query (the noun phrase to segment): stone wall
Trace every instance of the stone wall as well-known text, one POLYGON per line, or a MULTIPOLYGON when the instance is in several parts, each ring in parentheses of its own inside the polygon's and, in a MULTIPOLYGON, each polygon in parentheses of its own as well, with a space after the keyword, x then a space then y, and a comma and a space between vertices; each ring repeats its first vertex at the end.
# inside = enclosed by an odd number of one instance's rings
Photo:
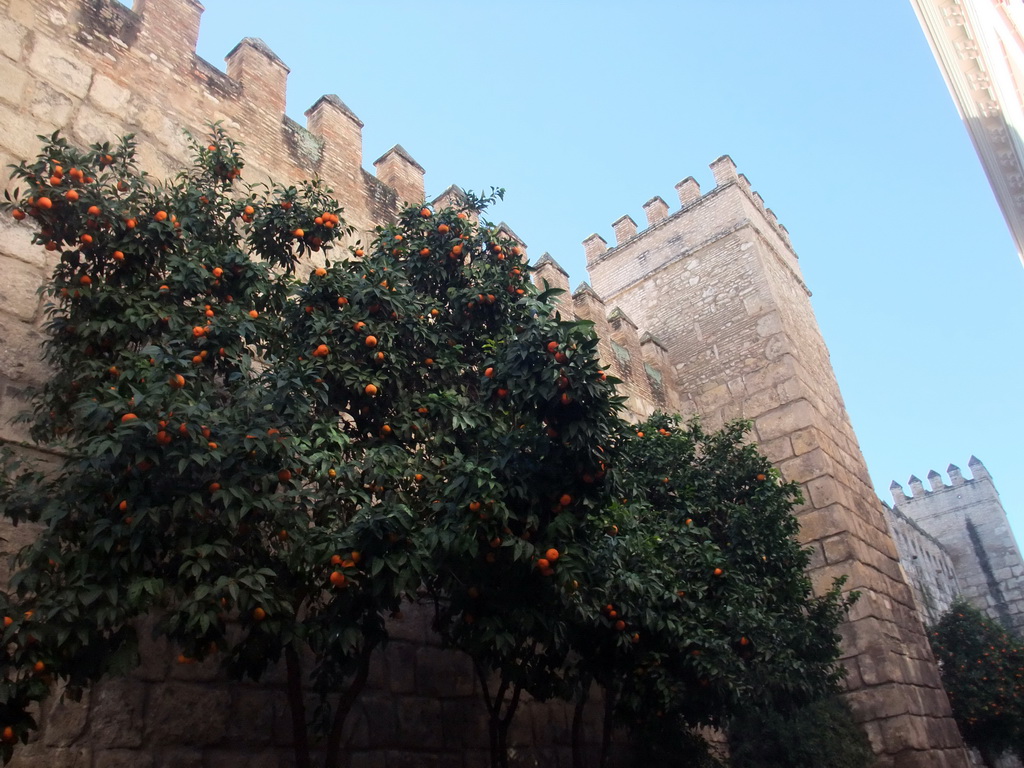
MULTIPOLYGON (((270 671, 261 683, 226 683, 219 674, 216 658, 201 664, 182 665, 175 662, 177 651, 163 642, 146 641, 141 648, 144 663, 130 678, 108 680, 87 691, 79 704, 51 696, 40 714, 41 730, 30 744, 17 750, 11 768, 273 768, 294 766, 290 717, 282 665, 270 671)), ((401 619, 390 622, 391 642, 375 654, 367 685, 346 722, 344 768, 490 768, 486 714, 478 682, 468 657, 438 648, 429 627, 430 612, 428 606, 408 606, 401 619)), ((570 745, 571 706, 525 700, 508 736, 515 766, 572 766, 570 745)), ((583 725, 590 763, 594 765, 601 736, 601 702, 589 703, 583 725)), ((613 751, 611 766, 629 766, 628 754, 613 751)))
POLYGON ((825 589, 836 576, 848 576, 847 586, 862 595, 842 629, 849 701, 885 766, 963 766, 967 761, 884 514, 873 493, 866 466, 855 438, 788 234, 727 156, 711 164, 717 186, 703 195, 692 178, 677 185, 682 208, 672 215, 660 197, 645 204, 649 227, 642 233, 622 218, 613 225, 618 242, 611 250, 598 234, 584 241, 593 290, 663 342, 680 402, 712 427, 739 416, 753 421, 755 438, 786 479, 800 483, 806 500, 799 512, 802 541, 812 548, 811 577, 817 589, 825 589))
POLYGON ((911 496, 907 496, 901 486, 894 481, 890 486, 895 511, 905 515, 941 543, 951 557, 962 596, 1005 627, 1020 633, 1024 630, 1024 563, 990 474, 979 460, 972 456, 968 464, 973 477, 965 479, 957 466, 948 465, 950 484, 946 485, 940 475, 932 469, 928 475, 930 490, 915 476, 910 477, 911 496))
MULTIPOLYGON (((676 186, 683 209, 673 215, 660 196, 645 203, 646 231, 626 216, 615 223, 616 247, 595 234, 585 241, 593 283, 561 298, 563 312, 594 321, 601 338, 601 356, 623 380, 630 410, 639 418, 657 409, 701 414, 710 427, 739 416, 755 419, 757 439, 787 478, 802 482, 808 502, 801 512, 804 540, 814 547, 813 579, 820 587, 840 573, 865 594, 844 630, 850 699, 886 766, 962 766, 964 755, 884 519, 869 489, 864 463, 844 409, 789 238, 727 157, 714 163, 716 187, 703 196, 692 178, 676 186)), ((159 179, 180 167, 187 153, 182 130, 197 132, 216 119, 248 146, 246 178, 290 183, 318 173, 345 203, 347 219, 363 232, 393 216, 400 202, 423 199, 423 169, 399 146, 375 161, 376 177, 362 169, 361 122, 337 96, 324 96, 309 108, 305 127, 284 116, 287 66, 259 40, 246 38, 228 54, 225 73, 194 55, 202 7, 194 0, 136 0, 132 10, 112 0, 0 0, 0 165, 31 157, 38 151, 37 134, 62 129, 72 141, 88 144, 135 132, 142 166, 159 179)), ((282 729, 279 681, 262 688, 218 683, 212 669, 173 666, 165 649, 155 648, 136 677, 95 690, 86 705, 43 712, 44 730, 20 765, 121 766, 288 764, 287 735, 282 729)), ((457 659, 432 646, 426 621, 416 618, 384 655, 352 730, 353 766, 477 765, 483 744, 470 684, 457 659)), ((20 231, 3 221, 0 234, 0 439, 21 439, 7 421, 22 405, 23 387, 45 375, 39 362, 40 303, 35 290, 53 265, 20 231)), ((565 766, 565 709, 529 706, 515 740, 525 745, 526 760, 565 766)), ((549 258, 537 275, 567 290, 568 276, 549 258)))
POLYGON ((898 551, 900 561, 912 590, 920 614, 927 627, 935 624, 961 590, 953 560, 943 544, 902 512, 883 503, 898 551))

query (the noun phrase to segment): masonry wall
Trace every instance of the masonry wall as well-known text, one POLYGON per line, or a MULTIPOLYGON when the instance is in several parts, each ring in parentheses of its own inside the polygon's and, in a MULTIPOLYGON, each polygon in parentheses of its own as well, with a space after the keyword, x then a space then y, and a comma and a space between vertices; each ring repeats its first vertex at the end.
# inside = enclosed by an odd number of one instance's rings
POLYGON ((812 548, 811 577, 817 589, 826 589, 835 577, 845 575, 862 596, 842 629, 849 702, 865 727, 883 766, 966 766, 966 757, 885 518, 873 493, 863 457, 850 424, 788 235, 726 156, 711 164, 717 186, 702 196, 691 178, 678 186, 682 208, 671 216, 660 197, 646 204, 649 227, 638 234, 616 222, 617 245, 611 249, 596 235, 584 241, 593 288, 609 306, 619 307, 642 328, 664 341, 681 398, 711 427, 740 416, 754 421, 754 437, 787 479, 801 484, 806 501, 799 513, 802 541, 812 548))
POLYGON ((958 468, 952 464, 948 469, 951 481, 948 486, 934 469, 928 476, 930 488, 925 488, 920 480, 912 476, 910 482, 911 496, 907 496, 900 485, 894 482, 891 487, 895 511, 904 514, 941 543, 952 559, 962 595, 970 602, 1006 627, 1019 633, 1024 632, 1024 563, 992 479, 982 463, 972 456, 968 465, 974 477, 965 479, 958 468))
MULTIPOLYGON (((134 132, 139 143, 139 165, 159 180, 182 168, 187 159, 186 129, 200 136, 210 121, 222 121, 232 137, 246 143, 244 177, 251 182, 271 179, 288 185, 319 174, 346 206, 345 217, 363 233, 394 216, 400 203, 423 200, 423 169, 399 146, 374 162, 379 178, 362 169, 361 122, 337 96, 324 96, 308 109, 305 127, 284 116, 287 67, 262 41, 246 38, 228 54, 225 73, 194 54, 202 8, 195 0, 136 0, 133 11, 111 0, 0 0, 0 166, 35 157, 41 145, 37 136, 59 129, 72 141, 85 146, 134 132)), ((218 676, 216 665, 176 665, 177 650, 149 641, 142 650, 143 666, 127 679, 104 682, 77 704, 51 698, 37 716, 43 728, 28 747, 18 750, 13 768, 236 768, 283 768, 294 764, 282 671, 276 669, 261 685, 229 683, 218 676)), ((439 648, 425 608, 410 605, 404 620, 390 622, 393 641, 375 658, 372 676, 350 719, 346 738, 347 768, 466 768, 489 765, 487 730, 479 687, 466 658, 439 648)), ((25 437, 9 420, 24 407, 23 388, 46 375, 40 361, 41 306, 36 292, 53 266, 44 250, 30 245, 26 229, 3 219, 0 230, 0 441, 20 441, 25 437)), ((570 766, 569 708, 526 701, 510 739, 520 765, 570 766)), ((30 539, 32 528, 0 526, 0 560, 30 539)), ((593 746, 600 742, 600 702, 594 702, 587 712, 586 741, 593 746)))
POLYGON ((961 591, 954 562, 946 548, 936 539, 898 509, 884 505, 902 566, 913 593, 918 610, 926 626, 934 625, 961 591))
MULTIPOLYGON (((377 160, 377 169, 395 189, 362 169, 361 122, 337 96, 324 96, 308 109, 305 127, 284 116, 288 67, 261 41, 245 37, 228 55, 226 73, 194 55, 202 7, 194 0, 137 0, 134 12, 114 0, 0 0, 0 167, 35 157, 41 145, 37 135, 59 130, 83 146, 135 133, 140 166, 159 180, 182 168, 188 156, 185 130, 201 137, 208 123, 221 120, 233 137, 247 144, 245 178, 253 182, 271 179, 287 185, 319 174, 345 203, 345 217, 363 233, 394 215, 401 200, 423 200, 423 170, 400 146, 377 160)), ((52 267, 54 257, 29 244, 27 230, 7 218, 0 222, 0 426, 0 437, 14 437, 9 420, 22 406, 20 398, 25 384, 43 375, 38 362, 40 305, 36 290, 52 267)))

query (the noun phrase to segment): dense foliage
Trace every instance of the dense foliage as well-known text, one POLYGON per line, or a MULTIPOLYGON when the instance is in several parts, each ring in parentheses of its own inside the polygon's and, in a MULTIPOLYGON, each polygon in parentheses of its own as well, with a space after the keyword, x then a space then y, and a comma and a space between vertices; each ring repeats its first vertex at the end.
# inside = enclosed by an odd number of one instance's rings
POLYGON ((1019 638, 1004 629, 977 609, 961 599, 956 601, 929 632, 932 648, 939 663, 943 684, 949 697, 954 717, 966 742, 980 752, 987 765, 992 766, 999 756, 1009 750, 1024 758, 1024 645, 1019 638))
POLYGON ((849 708, 839 696, 831 696, 794 709, 781 710, 757 708, 740 715, 731 722, 729 730, 731 768, 869 768, 875 762, 865 731, 854 722, 849 708))
POLYGON ((601 370, 591 326, 562 320, 531 284, 520 245, 477 218, 492 198, 468 197, 461 209, 408 208, 363 247, 343 221, 340 206, 318 181, 294 187, 244 185, 239 148, 217 128, 195 148, 194 166, 169 183, 157 185, 135 167, 133 141, 78 150, 54 134, 34 161, 18 166, 7 208, 34 226, 34 242, 60 257, 49 284, 46 358, 53 374, 33 399, 32 435, 65 455, 58 467, 39 472, 10 455, 0 476, 0 511, 15 523, 36 523, 41 535, 18 555, 9 591, 1 596, 4 648, 0 656, 0 749, 6 759, 35 726, 28 710, 60 677, 73 695, 101 677, 137 664, 137 619, 153 613, 184 664, 216 656, 231 676, 256 678, 284 658, 299 767, 311 766, 309 732, 324 739, 325 766, 339 765, 344 718, 366 680, 371 653, 387 639, 387 616, 425 592, 432 600, 441 637, 472 657, 485 692, 495 766, 507 761, 506 737, 522 694, 575 700, 580 714, 594 684, 604 689, 607 734, 616 720, 642 736, 722 722, 744 706, 803 702, 836 687, 837 626, 846 603, 838 589, 813 597, 791 510, 798 495, 745 440, 742 424, 713 435, 661 415, 636 427, 621 421, 613 380, 601 370), (315 712, 307 712, 302 688, 309 683, 320 696, 315 712))

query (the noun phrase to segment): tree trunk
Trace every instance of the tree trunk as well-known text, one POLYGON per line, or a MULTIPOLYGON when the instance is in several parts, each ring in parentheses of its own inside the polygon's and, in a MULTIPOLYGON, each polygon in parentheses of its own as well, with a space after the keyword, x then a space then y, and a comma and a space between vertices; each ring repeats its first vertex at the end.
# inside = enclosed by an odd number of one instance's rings
POLYGON ((573 768, 585 768, 583 736, 583 716, 589 697, 591 679, 587 677, 577 693, 571 729, 571 741, 573 768))
POLYGON ((613 719, 616 695, 610 686, 605 689, 604 714, 602 728, 602 738, 599 768, 606 768, 607 764, 613 726, 613 719))
POLYGON ((353 705, 365 686, 368 676, 371 657, 378 643, 369 641, 361 653, 356 674, 351 683, 342 693, 336 705, 332 726, 327 738, 324 762, 324 768, 339 768, 341 751, 341 741, 344 725, 353 705))
POLYGON ((296 762, 296 768, 312 768, 311 758, 309 749, 308 734, 303 693, 303 678, 300 659, 294 647, 290 644, 285 647, 285 653, 287 677, 287 691, 290 708, 294 740, 293 748, 296 762))

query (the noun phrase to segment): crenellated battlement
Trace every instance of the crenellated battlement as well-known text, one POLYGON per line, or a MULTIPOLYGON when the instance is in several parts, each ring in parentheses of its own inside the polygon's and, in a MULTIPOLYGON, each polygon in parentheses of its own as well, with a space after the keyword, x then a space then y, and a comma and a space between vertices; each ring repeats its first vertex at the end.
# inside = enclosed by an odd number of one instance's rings
POLYGON ((673 213, 668 203, 660 196, 654 196, 642 205, 647 223, 646 229, 638 230, 636 222, 630 215, 623 215, 612 224, 616 244, 610 249, 606 240, 598 234, 593 234, 583 241, 588 265, 604 256, 609 251, 624 245, 666 221, 681 215, 704 200, 719 193, 723 188, 734 186, 741 190, 774 234, 778 237, 792 253, 792 246, 788 231, 778 220, 774 212, 766 206, 760 194, 753 190, 746 176, 737 172, 735 164, 728 155, 723 155, 709 165, 716 183, 715 187, 702 195, 699 183, 691 176, 674 185, 681 208, 673 213))
POLYGON ((930 489, 926 489, 922 481, 916 475, 911 475, 908 481, 911 491, 911 496, 907 495, 901 484, 894 480, 890 485, 890 492, 896 507, 912 499, 923 498, 934 493, 939 493, 983 480, 991 481, 991 476, 981 461, 972 455, 969 460, 968 465, 971 471, 972 477, 965 479, 959 467, 951 463, 946 468, 950 483, 946 484, 941 474, 931 469, 927 475, 930 489))
MULTIPOLYGON (((175 171, 183 160, 182 131, 202 132, 204 122, 221 119, 236 137, 260 150, 256 177, 293 181, 318 173, 344 198, 358 200, 352 220, 359 229, 368 228, 402 204, 424 200, 424 170, 400 144, 390 149, 375 162, 376 177, 363 170, 362 121, 338 95, 325 94, 307 110, 305 127, 286 117, 289 67, 263 40, 246 36, 226 54, 224 71, 196 55, 203 6, 194 0, 136 0, 131 8, 114 0, 67 0, 59 13, 37 8, 34 20, 20 13, 21 31, 33 40, 27 64, 55 90, 70 98, 70 106, 53 114, 53 129, 83 124, 79 140, 90 143, 123 133, 152 134, 149 163, 154 173, 175 171), (51 40, 72 40, 82 51, 52 45, 51 40), (96 107, 96 119, 83 121, 81 112, 96 107)), ((22 146, 9 147, 16 158, 22 146)))

